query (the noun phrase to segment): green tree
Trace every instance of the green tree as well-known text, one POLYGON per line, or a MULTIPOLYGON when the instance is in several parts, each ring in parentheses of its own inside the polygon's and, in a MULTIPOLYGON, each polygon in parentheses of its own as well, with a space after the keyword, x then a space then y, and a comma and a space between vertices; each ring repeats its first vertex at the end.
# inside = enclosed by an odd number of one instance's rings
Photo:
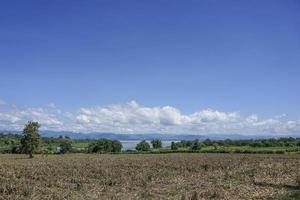
POLYGON ((43 153, 49 154, 53 154, 54 152, 54 147, 50 145, 45 149, 47 150, 43 153))
POLYGON ((214 144, 212 142, 208 137, 207 139, 203 141, 203 144, 207 145, 205 146, 210 146, 214 144))
POLYGON ((112 147, 112 152, 121 152, 122 147, 123 147, 120 141, 116 140, 112 140, 114 141, 111 141, 112 147))
POLYGON ((155 149, 162 148, 162 144, 161 140, 157 139, 152 140, 151 142, 153 149, 155 149))
POLYGON ((116 140, 101 139, 99 139, 99 140, 90 144, 89 143, 88 152, 93 153, 98 153, 115 152, 120 152, 122 148, 122 145, 120 141, 116 140))
POLYGON ((142 141, 136 145, 136 150, 139 151, 149 151, 150 150, 150 146, 149 143, 144 140, 142 141))
POLYGON ((33 154, 37 151, 40 145, 41 141, 41 139, 39 133, 40 124, 37 122, 35 122, 29 121, 25 126, 23 130, 23 135, 20 142, 21 143, 21 147, 22 153, 28 154, 29 156, 29 158, 33 158, 33 154))
POLYGON ((96 152, 111 152, 112 150, 112 148, 111 141, 107 139, 101 139, 99 140, 98 141, 96 147, 96 152))
POLYGON ((13 145, 11 148, 11 153, 13 154, 17 154, 21 153, 20 146, 16 145, 13 145))
POLYGON ((197 151, 201 150, 202 145, 201 144, 197 138, 196 140, 192 141, 191 147, 190 147, 192 151, 197 151))
POLYGON ((72 150, 72 141, 69 139, 62 139, 59 146, 60 148, 60 153, 64 154, 65 153, 71 152, 72 150))
POLYGON ((178 148, 178 147, 175 142, 172 142, 171 145, 171 150, 177 150, 178 148))
POLYGON ((214 150, 217 150, 218 146, 219 146, 218 143, 213 143, 214 150))

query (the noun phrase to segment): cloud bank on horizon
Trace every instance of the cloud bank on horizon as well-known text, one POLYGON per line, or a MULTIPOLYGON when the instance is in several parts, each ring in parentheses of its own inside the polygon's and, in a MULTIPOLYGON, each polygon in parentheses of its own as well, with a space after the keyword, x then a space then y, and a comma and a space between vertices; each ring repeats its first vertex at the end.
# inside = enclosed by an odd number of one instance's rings
POLYGON ((38 108, 33 108, 29 107, 23 108, 0 101, 0 126, 0 130, 20 131, 26 122, 31 120, 36 121, 42 124, 42 130, 79 132, 83 133, 96 132, 131 133, 145 133, 199 134, 207 134, 211 133, 222 134, 238 134, 251 135, 268 134, 279 135, 296 134, 300 133, 300 119, 290 120, 286 120, 285 115, 277 116, 263 120, 254 114, 247 116, 243 116, 238 112, 226 112, 210 109, 205 109, 186 115, 181 113, 179 109, 170 106, 156 107, 148 107, 140 105, 134 101, 123 104, 115 104, 101 107, 81 108, 75 112, 63 112, 53 104, 38 108))

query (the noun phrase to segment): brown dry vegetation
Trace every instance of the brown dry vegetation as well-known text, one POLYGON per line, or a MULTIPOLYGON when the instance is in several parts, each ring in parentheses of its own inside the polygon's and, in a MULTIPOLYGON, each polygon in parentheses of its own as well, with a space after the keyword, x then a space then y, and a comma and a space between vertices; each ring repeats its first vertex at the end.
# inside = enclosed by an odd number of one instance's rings
POLYGON ((269 197, 275 197, 290 191, 297 190, 296 178, 299 174, 300 160, 300 155, 262 155, 196 154, 132 155, 74 155, 37 156, 33 159, 29 159, 24 155, 0 155, 0 199, 117 199, 232 199, 265 199, 269 197))

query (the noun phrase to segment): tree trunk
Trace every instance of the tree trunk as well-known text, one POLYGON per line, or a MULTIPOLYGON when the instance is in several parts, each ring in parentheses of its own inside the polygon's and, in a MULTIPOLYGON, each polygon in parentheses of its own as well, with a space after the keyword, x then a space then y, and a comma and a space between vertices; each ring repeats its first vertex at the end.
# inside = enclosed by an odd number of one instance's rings
POLYGON ((33 158, 33 154, 31 152, 29 155, 29 158, 33 158))

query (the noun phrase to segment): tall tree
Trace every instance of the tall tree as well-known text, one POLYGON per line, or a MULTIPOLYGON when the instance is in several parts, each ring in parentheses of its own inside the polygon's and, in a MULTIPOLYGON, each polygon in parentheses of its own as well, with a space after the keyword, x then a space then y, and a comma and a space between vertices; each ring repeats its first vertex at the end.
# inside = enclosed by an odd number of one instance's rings
POLYGON ((149 143, 144 140, 142 141, 136 145, 136 150, 139 151, 149 151, 150 150, 150 146, 149 143))
POLYGON ((171 145, 171 150, 177 150, 178 148, 175 142, 172 142, 171 145))
POLYGON ((157 139, 152 140, 151 142, 153 149, 155 149, 162 148, 162 144, 161 140, 157 139))
POLYGON ((41 139, 39 133, 40 124, 37 122, 35 122, 29 121, 25 126, 23 130, 23 135, 20 142, 21 142, 21 149, 23 153, 28 154, 30 158, 33 158, 33 154, 36 152, 40 145, 41 141, 41 139))
POLYGON ((113 140, 112 143, 112 152, 121 152, 121 151, 123 147, 121 142, 117 140, 113 140))

